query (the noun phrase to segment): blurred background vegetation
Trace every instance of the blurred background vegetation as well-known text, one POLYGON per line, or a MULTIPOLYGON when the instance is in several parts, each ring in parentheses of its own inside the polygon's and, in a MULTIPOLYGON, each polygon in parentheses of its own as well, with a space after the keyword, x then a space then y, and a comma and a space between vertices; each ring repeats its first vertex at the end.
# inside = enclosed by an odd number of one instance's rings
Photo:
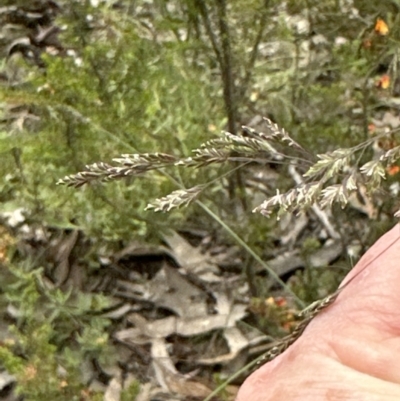
MULTIPOLYGON (((73 0, 3 1, 0 14, 2 20, 0 38, 0 210, 2 222, 2 271, 1 306, 6 312, 10 303, 21 312, 11 313, 17 342, 7 349, 0 345, 7 369, 19 376, 20 390, 30 400, 48 399, 102 399, 102 395, 87 392, 77 377, 70 381, 69 392, 60 392, 60 379, 54 379, 54 359, 61 358, 66 369, 78 369, 78 361, 91 354, 109 359, 107 318, 88 319, 108 305, 106 296, 50 287, 41 281, 49 263, 37 249, 59 232, 69 233, 77 230, 83 238, 80 253, 86 267, 95 271, 101 267, 100 252, 108 249, 119 250, 132 239, 158 245, 167 229, 208 232, 218 244, 232 245, 234 241, 221 228, 219 222, 196 205, 165 215, 143 210, 150 201, 182 186, 186 187, 217 180, 203 202, 256 252, 263 258, 272 257, 274 245, 279 239, 278 223, 252 214, 251 209, 277 188, 288 188, 294 184, 283 165, 266 166, 278 177, 265 191, 246 184, 249 170, 227 166, 158 172, 105 185, 95 184, 76 190, 54 185, 61 177, 82 170, 85 165, 99 161, 109 162, 123 153, 159 152, 190 156, 191 150, 225 130, 236 135, 244 124, 262 130, 261 116, 268 117, 286 130, 313 155, 339 148, 355 146, 377 133, 398 129, 400 95, 399 54, 400 2, 396 0, 373 2, 351 0, 289 1, 263 0, 73 0), (46 359, 53 368, 41 373, 40 385, 26 379, 28 367, 46 359), (74 329, 81 334, 71 349, 64 345, 74 336, 74 329), (35 315, 38 308, 44 308, 41 316, 35 315), (16 343, 24 352, 13 349, 16 343)), ((362 210, 334 211, 337 224, 356 217, 370 227, 368 239, 359 240, 365 248, 391 223, 388 217, 395 201, 385 197, 378 202, 374 216, 362 210)), ((333 289, 344 272, 297 271, 293 287, 302 299, 308 302, 333 289), (321 293, 318 281, 326 284, 321 293)), ((242 261, 253 296, 269 296, 262 291, 264 277, 254 280, 251 257, 243 257, 242 261)), ((322 244, 312 238, 299 244, 304 260, 322 244)), ((392 134, 376 147, 387 149, 397 144, 396 134, 392 134)), ((397 183, 397 166, 393 166, 387 186, 397 183)), ((136 384, 128 390, 132 400, 137 389, 136 384)), ((361 226, 345 228, 353 235, 361 226)), ((344 253, 339 261, 352 265, 344 253)), ((252 303, 253 310, 260 310, 258 300, 252 303)))

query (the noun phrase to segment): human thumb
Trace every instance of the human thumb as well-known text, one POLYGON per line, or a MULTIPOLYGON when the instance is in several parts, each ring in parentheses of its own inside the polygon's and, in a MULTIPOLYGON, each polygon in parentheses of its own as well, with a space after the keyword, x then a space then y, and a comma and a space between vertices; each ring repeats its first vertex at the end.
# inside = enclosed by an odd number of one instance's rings
MULTIPOLYGON (((343 289, 336 301, 311 322, 300 339, 293 344, 285 353, 259 369, 246 380, 239 392, 237 401, 296 400, 332 399, 326 395, 328 390, 342 391, 355 389, 365 396, 378 391, 377 399, 385 400, 390 398, 379 398, 382 392, 393 391, 393 397, 400 397, 400 314, 400 225, 396 226, 383 236, 371 247, 345 279, 342 285, 343 289)), ((360 399, 347 397, 342 393, 342 399, 360 399)))

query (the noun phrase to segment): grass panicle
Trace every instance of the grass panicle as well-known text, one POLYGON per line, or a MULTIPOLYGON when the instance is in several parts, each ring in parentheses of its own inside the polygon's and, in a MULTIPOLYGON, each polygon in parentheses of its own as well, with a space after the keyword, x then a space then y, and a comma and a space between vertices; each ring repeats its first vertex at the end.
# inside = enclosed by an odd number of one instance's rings
MULTIPOLYGON (((160 170, 168 167, 201 168, 214 164, 233 162, 244 165, 250 163, 266 164, 271 163, 282 164, 285 158, 288 165, 294 165, 303 171, 304 181, 284 192, 277 189, 276 194, 268 198, 261 204, 252 210, 268 217, 275 212, 280 216, 285 213, 297 213, 303 211, 315 204, 328 209, 338 202, 342 208, 349 202, 350 196, 360 186, 364 186, 369 194, 380 188, 382 181, 386 179, 388 167, 397 161, 400 154, 400 145, 385 152, 378 158, 374 158, 362 164, 356 156, 375 144, 371 139, 355 147, 346 149, 342 148, 322 154, 317 155, 318 160, 310 164, 310 158, 304 159, 293 155, 292 148, 304 156, 308 152, 283 129, 268 119, 264 119, 266 127, 265 132, 259 132, 252 128, 244 126, 242 135, 236 135, 226 132, 219 138, 211 139, 192 151, 193 156, 180 158, 173 155, 162 153, 126 154, 112 160, 115 165, 101 162, 86 166, 86 170, 59 180, 58 184, 76 187, 95 181, 105 182, 143 174, 152 170, 160 170), (277 146, 285 144, 282 151, 277 146)), ((196 200, 209 184, 195 185, 187 189, 181 188, 148 204, 147 208, 156 211, 168 212, 175 208, 187 205, 196 200)))

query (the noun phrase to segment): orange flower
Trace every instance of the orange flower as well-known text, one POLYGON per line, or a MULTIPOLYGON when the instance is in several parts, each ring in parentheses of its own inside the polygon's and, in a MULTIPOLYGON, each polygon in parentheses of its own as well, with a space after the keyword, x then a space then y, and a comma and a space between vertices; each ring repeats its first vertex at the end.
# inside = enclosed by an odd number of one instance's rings
POLYGON ((372 123, 371 122, 368 126, 368 131, 370 135, 374 135, 376 130, 376 126, 372 123))
POLYGON ((388 35, 389 29, 387 25, 383 19, 379 18, 378 18, 376 22, 375 27, 374 29, 376 33, 382 36, 388 35))
POLYGON ((389 165, 386 169, 386 170, 388 174, 388 175, 392 176, 400 172, 400 166, 394 165, 390 166, 389 165))
POLYGON ((390 82, 390 76, 386 74, 379 79, 379 80, 376 85, 377 85, 378 88, 386 89, 389 88, 390 82))
POLYGON ((285 298, 283 297, 277 297, 275 300, 275 304, 279 307, 283 307, 287 305, 287 302, 285 298))

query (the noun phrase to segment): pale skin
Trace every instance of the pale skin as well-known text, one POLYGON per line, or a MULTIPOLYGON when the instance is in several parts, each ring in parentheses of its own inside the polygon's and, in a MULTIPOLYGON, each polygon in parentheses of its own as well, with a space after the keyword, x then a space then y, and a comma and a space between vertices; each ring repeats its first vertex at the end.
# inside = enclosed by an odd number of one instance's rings
POLYGON ((264 365, 247 378, 239 391, 236 401, 400 401, 400 226, 396 225, 393 229, 381 237, 367 252, 346 278, 344 282, 357 275, 342 292, 335 302, 313 320, 300 338, 289 349, 272 361, 264 365))

